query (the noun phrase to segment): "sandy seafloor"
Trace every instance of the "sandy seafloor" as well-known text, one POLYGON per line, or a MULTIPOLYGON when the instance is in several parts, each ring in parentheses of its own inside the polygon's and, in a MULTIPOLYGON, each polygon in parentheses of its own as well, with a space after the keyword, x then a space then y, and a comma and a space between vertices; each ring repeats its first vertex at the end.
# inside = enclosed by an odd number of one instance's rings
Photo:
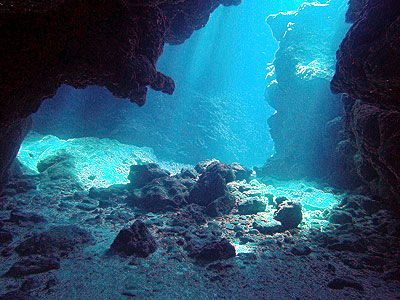
MULTIPOLYGON (((3 229, 12 233, 13 241, 0 246, 0 274, 5 274, 14 263, 21 259, 13 249, 33 233, 44 231, 54 226, 73 224, 90 231, 96 239, 93 243, 83 245, 61 256, 60 269, 21 278, 5 276, 0 277, 0 294, 20 290, 18 299, 241 299, 400 299, 400 285, 395 275, 400 259, 396 246, 400 246, 395 223, 384 208, 375 215, 355 218, 352 231, 335 231, 338 226, 330 224, 326 217, 327 212, 345 196, 329 187, 310 182, 280 182, 267 178, 256 178, 248 184, 254 190, 268 192, 277 196, 284 195, 302 202, 304 219, 298 228, 271 236, 260 233, 252 227, 253 221, 269 221, 275 209, 267 206, 266 211, 251 215, 239 215, 234 211, 228 215, 211 219, 202 227, 215 228, 236 247, 236 257, 201 265, 188 256, 180 243, 179 228, 174 229, 169 221, 176 213, 170 212, 157 214, 144 212, 127 206, 122 199, 115 199, 115 205, 105 208, 84 209, 77 207, 80 202, 93 202, 86 192, 92 185, 102 187, 115 183, 127 182, 126 177, 131 163, 154 161, 176 173, 181 165, 171 162, 159 162, 150 149, 130 148, 113 141, 92 139, 69 141, 61 141, 54 137, 41 137, 33 134, 23 144, 19 157, 27 173, 21 180, 33 183, 37 189, 6 191, 2 198, 0 216, 3 229), (108 251, 117 233, 137 219, 143 220, 157 241, 158 250, 147 258, 129 257, 113 254, 108 251), (35 163, 61 148, 81 153, 75 157, 82 157, 75 166, 79 182, 60 178, 52 180, 34 172, 35 163), (355 235, 390 244, 392 253, 384 252, 373 253, 374 249, 370 247, 367 252, 332 250, 317 243, 315 237, 323 231, 331 235, 355 235), (18 224, 7 220, 13 210, 32 212, 45 217, 45 222, 22 221, 18 224), (347 278, 362 285, 363 291, 356 288, 331 289, 327 286, 334 278, 347 278), (375 225, 372 218, 383 215, 392 230, 373 233, 375 225), (362 264, 366 256, 380 256, 385 262, 379 266, 362 264), (293 248, 302 245, 310 248, 311 253, 307 255, 293 255, 293 248), (125 166, 112 175, 117 164, 125 166), (244 234, 239 238, 236 234, 239 228, 244 234), (105 167, 100 161, 108 162, 105 167), (81 197, 73 197, 77 192, 81 197), (90 145, 91 151, 84 144, 90 145)), ((13 299, 12 293, 0 299, 13 299)))

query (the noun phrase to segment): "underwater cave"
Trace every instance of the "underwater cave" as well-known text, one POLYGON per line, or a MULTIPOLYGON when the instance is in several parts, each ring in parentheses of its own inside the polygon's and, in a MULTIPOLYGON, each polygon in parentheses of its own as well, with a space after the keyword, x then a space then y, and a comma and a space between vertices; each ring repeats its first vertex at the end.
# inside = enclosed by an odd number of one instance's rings
POLYGON ((11 0, 0 3, 1 102, 0 113, 0 299, 277 299, 400 299, 400 101, 400 2, 396 0, 118 0, 114 1, 82 0, 31 1, 11 0))

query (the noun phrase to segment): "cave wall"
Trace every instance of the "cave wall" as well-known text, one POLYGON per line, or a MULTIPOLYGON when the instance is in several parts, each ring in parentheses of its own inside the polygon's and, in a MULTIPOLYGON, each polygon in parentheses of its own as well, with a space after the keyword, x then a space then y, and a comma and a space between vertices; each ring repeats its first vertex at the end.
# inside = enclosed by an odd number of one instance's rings
MULTIPOLYGON (((1 73, 0 88, 0 136, 2 136, 1 149, 5 149, 9 134, 24 131, 23 120, 37 110, 44 99, 54 96, 61 83, 80 88, 95 85, 107 88, 115 97, 126 98, 139 105, 144 105, 148 86, 155 90, 169 94, 173 93, 175 86, 173 79, 156 70, 156 63, 163 50, 164 42, 176 44, 181 43, 191 35, 193 31, 205 26, 212 11, 221 4, 226 5, 239 5, 241 0, 212 0, 194 1, 190 0, 178 1, 170 0, 130 1, 76 0, 40 1, 15 1, 3 2, 0 8, 0 53, 1 57, 0 64, 1 73)), ((2 159, 0 167, 1 174, 7 174, 13 159, 12 155, 7 157, 12 161, 2 159)), ((18 149, 18 143, 14 143, 16 147, 8 153, 15 153, 18 149)))
POLYGON ((337 61, 336 72, 331 83, 332 91, 336 93, 345 93, 345 129, 350 142, 358 150, 353 158, 356 164, 358 173, 370 189, 371 193, 388 200, 400 200, 400 194, 400 100, 400 2, 395 0, 359 0, 350 2, 348 21, 354 22, 341 44, 337 53, 337 61))
POLYGON ((275 143, 276 153, 263 167, 257 170, 259 175, 268 175, 283 179, 307 178, 312 179, 323 179, 339 187, 356 187, 361 183, 354 171, 354 165, 344 153, 356 151, 351 145, 344 142, 345 138, 342 126, 343 106, 340 96, 333 95, 330 90, 330 81, 334 73, 335 65, 335 52, 349 26, 345 24, 345 16, 347 9, 347 2, 338 0, 326 4, 312 3, 303 4, 297 11, 271 15, 267 20, 275 37, 279 42, 279 48, 275 55, 274 63, 269 66, 271 83, 266 87, 266 97, 272 107, 276 109, 276 113, 268 120, 272 137, 275 143))

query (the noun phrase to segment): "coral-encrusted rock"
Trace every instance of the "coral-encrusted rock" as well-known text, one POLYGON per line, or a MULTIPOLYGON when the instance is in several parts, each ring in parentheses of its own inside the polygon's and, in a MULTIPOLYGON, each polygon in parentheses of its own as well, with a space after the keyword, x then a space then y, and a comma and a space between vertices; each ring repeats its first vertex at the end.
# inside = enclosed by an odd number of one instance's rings
POLYGON ((276 211, 274 215, 274 219, 280 222, 281 222, 283 228, 285 229, 289 229, 296 228, 301 222, 303 217, 302 212, 302 207, 301 203, 293 201, 286 201, 284 202, 278 206, 278 210, 276 211))
POLYGON ((189 190, 194 184, 193 180, 180 178, 179 176, 174 176, 170 177, 166 177, 156 178, 142 188, 140 189, 133 190, 131 194, 126 198, 126 202, 131 206, 135 206, 145 210, 156 212, 172 210, 185 206, 188 202, 187 199, 189 194, 189 190))
POLYGON ((32 256, 30 257, 22 258, 21 260, 16 262, 12 266, 6 274, 7 275, 13 277, 23 277, 28 275, 41 273, 60 268, 60 259, 55 257, 50 257, 50 258, 38 256, 32 256))
POLYGON ((189 198, 191 202, 204 206, 208 206, 212 202, 217 199, 225 195, 228 190, 226 184, 230 182, 235 180, 235 176, 232 168, 228 165, 216 162, 213 162, 207 166, 199 178, 197 182, 190 192, 189 198))
POLYGON ((146 226, 142 221, 138 220, 132 224, 130 228, 126 229, 122 229, 118 234, 110 248, 114 252, 121 253, 129 256, 134 255, 141 257, 147 257, 151 254, 157 250, 157 244, 154 238, 149 231, 146 226))
POLYGON ((47 231, 34 235, 23 242, 14 249, 20 256, 25 256, 33 254, 46 255, 53 255, 56 253, 67 253, 76 249, 86 244, 94 241, 94 239, 90 232, 75 225, 69 225, 65 226, 54 227, 47 231))
POLYGON ((265 211, 266 207, 266 203, 258 198, 259 197, 253 197, 255 198, 251 198, 243 203, 239 204, 238 207, 238 213, 242 215, 246 215, 257 214, 258 212, 262 212, 265 211))
POLYGON ((163 177, 167 177, 171 174, 167 171, 162 169, 155 163, 151 163, 143 165, 132 165, 130 168, 130 172, 128 176, 130 183, 131 188, 135 189, 144 187, 145 185, 149 183, 154 179, 163 177))

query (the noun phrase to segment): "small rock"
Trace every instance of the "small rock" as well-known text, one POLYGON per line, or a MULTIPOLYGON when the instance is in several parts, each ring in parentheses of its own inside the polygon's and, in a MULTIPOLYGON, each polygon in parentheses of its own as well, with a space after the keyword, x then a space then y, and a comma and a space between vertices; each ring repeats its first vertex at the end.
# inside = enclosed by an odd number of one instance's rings
POLYGON ((229 213, 234 207, 236 202, 235 198, 230 192, 226 192, 223 196, 218 198, 209 204, 207 205, 206 212, 210 217, 215 217, 224 215, 229 213))
POLYGON ((60 259, 53 257, 49 258, 38 256, 30 256, 32 257, 27 257, 20 260, 13 264, 13 265, 6 274, 7 275, 13 277, 23 277, 28 275, 41 273, 60 268, 60 259))
POLYGON ((266 207, 266 203, 265 203, 258 198, 259 197, 254 197, 243 203, 239 205, 238 206, 238 213, 242 215, 246 215, 257 214, 258 212, 262 212, 265 211, 266 207))
POLYGON ((335 278, 329 282, 327 286, 332 289, 342 289, 346 287, 352 288, 356 289, 360 291, 364 291, 363 285, 360 283, 353 280, 342 278, 335 278))
POLYGON ((181 172, 179 174, 180 177, 186 179, 196 179, 198 175, 198 174, 195 170, 191 170, 183 168, 182 168, 181 172))
POLYGON ((203 262, 207 262, 226 259, 230 258, 235 257, 236 253, 234 246, 230 244, 228 240, 223 238, 218 241, 213 242, 205 244, 198 252, 193 255, 196 260, 203 262))
POLYGON ((303 215, 302 214, 302 207, 301 203, 293 201, 285 201, 279 205, 278 209, 275 213, 274 215, 274 219, 280 222, 282 226, 285 230, 295 228, 302 222, 303 215))
POLYGON ((92 203, 82 202, 76 205, 76 208, 86 211, 92 211, 96 209, 99 206, 99 202, 94 200, 90 202, 92 203))
POLYGON ((242 165, 238 163, 233 163, 230 165, 233 171, 236 180, 240 181, 244 180, 249 181, 251 174, 252 176, 253 171, 245 166, 242 165))
POLYGON ((34 212, 13 211, 12 211, 10 215, 10 219, 8 221, 16 224, 20 224, 24 222, 38 223, 43 222, 47 222, 46 218, 45 217, 34 212))
POLYGON ((279 196, 275 198, 274 198, 273 202, 274 200, 273 205, 276 207, 274 208, 278 208, 280 204, 281 204, 286 201, 290 201, 287 197, 283 196, 279 196))
POLYGON ((329 221, 334 224, 348 224, 353 223, 353 218, 351 214, 345 211, 337 210, 335 210, 331 212, 329 217, 329 221))
POLYGON ((169 172, 160 168, 157 163, 148 163, 150 164, 138 165, 132 165, 130 168, 130 172, 128 176, 130 183, 130 187, 133 189, 141 188, 152 181, 153 179, 170 176, 169 172))
POLYGON ((75 225, 69 225, 65 226, 60 226, 54 227, 47 231, 34 235, 23 242, 14 249, 20 255, 25 256, 33 254, 46 255, 53 255, 59 252, 72 251, 84 244, 89 243, 94 241, 94 239, 90 232, 75 225))
POLYGON ((294 246, 290 249, 291 253, 297 256, 305 256, 311 254, 312 250, 307 246, 299 245, 295 245, 297 246, 294 246))
POLYGON ((252 226, 253 226, 254 229, 263 234, 270 235, 272 235, 276 233, 282 232, 285 230, 284 229, 280 223, 280 222, 275 221, 269 222, 267 223, 258 221, 254 221, 252 226))
POLYGON ((152 253, 156 251, 157 247, 156 241, 147 228, 145 224, 142 221, 138 220, 132 224, 130 228, 126 229, 122 229, 118 234, 110 248, 113 252, 122 253, 129 256, 134 255, 142 257, 148 257, 152 253))

